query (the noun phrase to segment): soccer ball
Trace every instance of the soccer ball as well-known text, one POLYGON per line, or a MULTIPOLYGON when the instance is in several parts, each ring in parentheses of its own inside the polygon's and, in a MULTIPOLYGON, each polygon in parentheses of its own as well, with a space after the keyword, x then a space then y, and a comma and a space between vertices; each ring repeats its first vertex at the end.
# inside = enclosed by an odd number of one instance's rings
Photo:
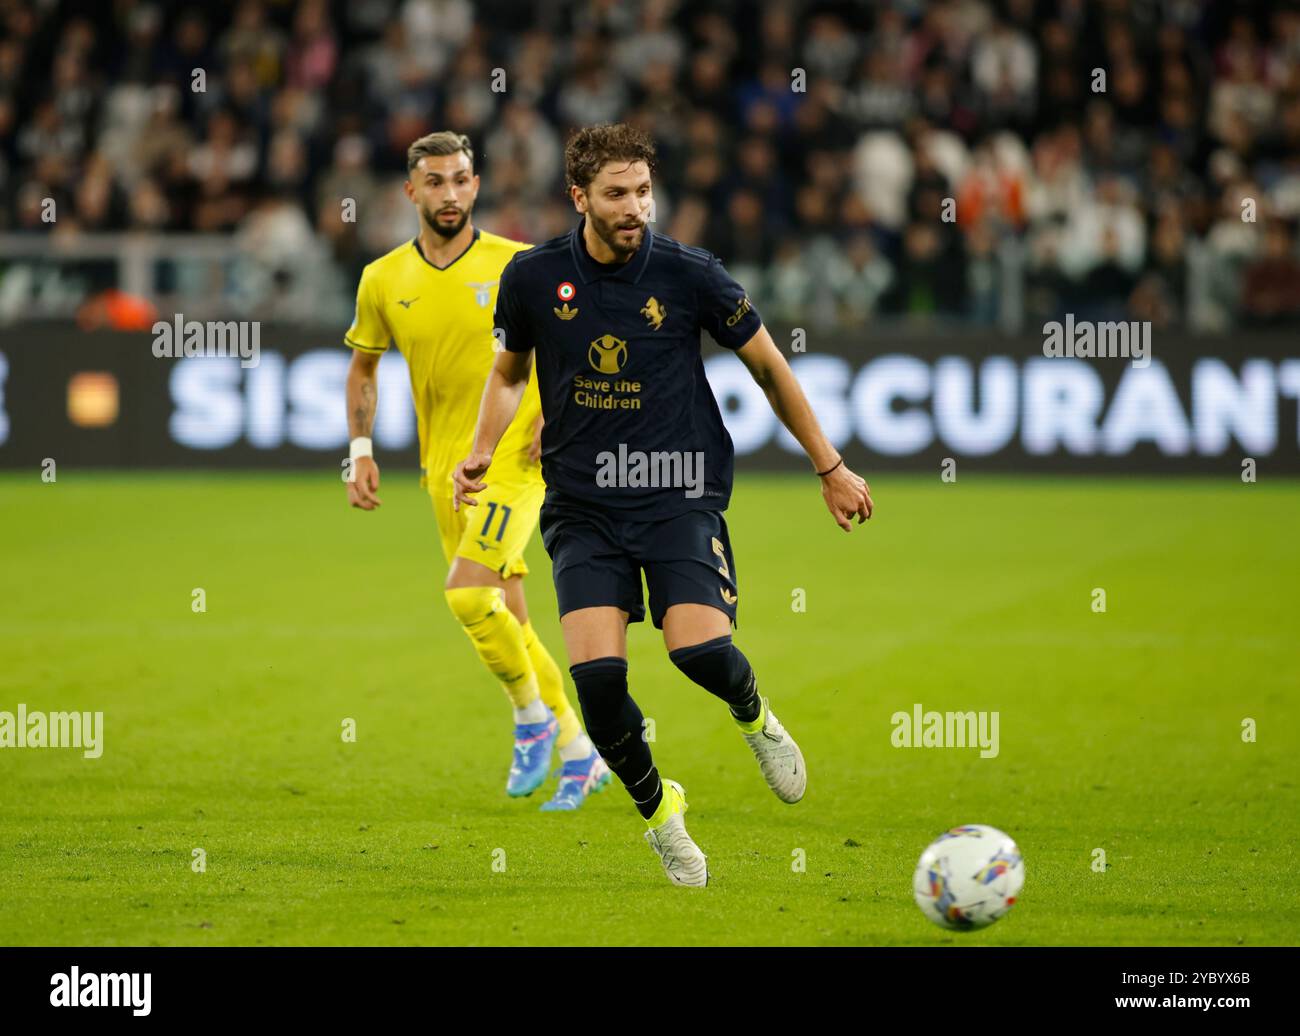
POLYGON ((988 825, 964 825, 950 830, 939 836, 921 855, 914 874, 913 890, 917 905, 929 920, 947 929, 969 930, 987 927, 1007 913, 1015 902, 1024 884, 1024 866, 1019 848, 1007 834, 988 825))

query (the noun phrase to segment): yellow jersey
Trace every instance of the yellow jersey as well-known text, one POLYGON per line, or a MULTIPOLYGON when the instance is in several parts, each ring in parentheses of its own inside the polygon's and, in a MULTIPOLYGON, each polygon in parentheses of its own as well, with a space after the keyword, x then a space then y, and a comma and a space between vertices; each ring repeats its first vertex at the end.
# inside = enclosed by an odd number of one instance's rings
MULTIPOLYGON (((417 419, 420 453, 431 493, 452 496, 451 471, 470 451, 484 386, 497 351, 492 324, 500 274, 514 253, 533 246, 476 229, 468 249, 443 269, 426 260, 415 238, 365 266, 359 284, 354 318, 344 344, 368 354, 382 354, 394 342, 407 361, 417 419)), ((526 457, 541 410, 535 371, 530 377, 519 410, 494 453, 492 475, 499 479, 541 478, 540 466, 526 457)))

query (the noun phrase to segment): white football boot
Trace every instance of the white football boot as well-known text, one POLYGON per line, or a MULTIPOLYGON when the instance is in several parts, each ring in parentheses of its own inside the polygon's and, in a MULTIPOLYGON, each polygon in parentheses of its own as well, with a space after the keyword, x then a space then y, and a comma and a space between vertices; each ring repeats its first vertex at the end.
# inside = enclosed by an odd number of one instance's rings
POLYGON ((762 729, 752 734, 741 732, 757 760, 762 774, 774 794, 784 802, 791 804, 798 802, 806 792, 807 772, 801 750, 770 709, 767 699, 763 699, 765 719, 762 729))
POLYGON ((682 818, 688 807, 682 787, 675 781, 663 779, 663 794, 670 802, 668 817, 657 827, 650 828, 645 835, 647 841, 659 857, 669 880, 678 885, 693 887, 707 886, 708 876, 706 857, 687 832, 682 818))

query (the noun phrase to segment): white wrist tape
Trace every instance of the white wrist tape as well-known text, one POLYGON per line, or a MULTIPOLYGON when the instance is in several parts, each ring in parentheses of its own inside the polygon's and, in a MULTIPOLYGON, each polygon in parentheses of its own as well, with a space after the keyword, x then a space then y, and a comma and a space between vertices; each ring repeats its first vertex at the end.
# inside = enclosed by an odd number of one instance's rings
POLYGON ((358 458, 365 457, 373 457, 372 439, 368 437, 357 437, 351 440, 350 447, 350 460, 355 463, 358 458))

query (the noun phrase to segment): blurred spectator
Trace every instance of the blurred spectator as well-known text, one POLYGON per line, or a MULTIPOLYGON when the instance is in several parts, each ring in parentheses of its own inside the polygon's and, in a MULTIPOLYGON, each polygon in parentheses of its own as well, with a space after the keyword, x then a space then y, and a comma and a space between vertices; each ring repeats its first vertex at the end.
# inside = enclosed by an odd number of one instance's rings
POLYGON ((1098 242, 1095 260, 1084 275, 1076 295, 1076 309, 1083 318, 1105 321, 1123 319, 1127 301, 1135 285, 1135 279, 1130 260, 1124 257, 1120 233, 1113 222, 1102 227, 1098 242))
POLYGON ((862 233, 853 235, 847 242, 841 260, 833 265, 830 272, 839 304, 840 323, 852 325, 861 323, 877 316, 881 301, 892 285, 894 274, 891 266, 879 253, 870 234, 862 233))
POLYGON ((1300 315, 1300 261, 1296 258, 1292 226, 1280 219, 1274 219, 1267 225, 1263 237, 1263 245, 1260 257, 1246 266, 1244 274, 1241 308, 1246 320, 1251 324, 1270 325, 1295 321, 1300 315))
POLYGON ((1063 249, 1062 264, 1064 273, 1080 278, 1086 277, 1099 266, 1115 267, 1131 274, 1140 269, 1145 255, 1145 225, 1132 192, 1125 182, 1114 176, 1104 176, 1097 184, 1095 192, 1069 213, 1063 249))
POLYGON ((218 48, 223 61, 228 67, 247 63, 261 87, 272 87, 280 81, 285 43, 285 32, 267 18, 266 5, 260 0, 241 0, 236 4, 232 26, 220 37, 218 48))
POLYGON ((1179 209, 1172 204, 1161 213, 1153 232, 1150 250, 1144 270, 1133 293, 1129 308, 1136 319, 1150 321, 1157 328, 1183 325, 1187 302, 1187 265, 1184 257, 1187 246, 1186 235, 1179 209))
POLYGON ((972 323, 982 326, 990 326, 997 323, 1000 315, 1002 297, 1003 277, 997 250, 997 236, 989 219, 976 222, 967 233, 967 268, 966 291, 968 302, 968 316, 972 323))
POLYGON ((962 245, 955 232, 944 231, 932 220, 916 220, 907 227, 903 241, 903 253, 898 264, 898 275, 891 306, 893 312, 920 321, 939 316, 956 317, 963 315, 966 307, 967 288, 962 245))
POLYGON ((527 202, 539 201, 552 191, 554 183, 563 174, 563 145, 555 130, 536 109, 521 101, 511 100, 504 105, 497 127, 481 143, 482 150, 491 166, 492 173, 484 177, 481 190, 487 199, 500 195, 517 195, 527 202))
POLYGON ((985 114, 994 125, 1027 120, 1032 114, 1037 85, 1038 57, 1030 38, 1008 22, 997 22, 982 34, 974 45, 971 57, 971 77, 976 88, 982 95, 982 105, 985 114))
POLYGON ((329 18, 326 0, 302 0, 296 12, 292 39, 289 46, 286 81, 291 85, 306 91, 320 90, 329 84, 335 72, 338 56, 338 46, 329 18))

